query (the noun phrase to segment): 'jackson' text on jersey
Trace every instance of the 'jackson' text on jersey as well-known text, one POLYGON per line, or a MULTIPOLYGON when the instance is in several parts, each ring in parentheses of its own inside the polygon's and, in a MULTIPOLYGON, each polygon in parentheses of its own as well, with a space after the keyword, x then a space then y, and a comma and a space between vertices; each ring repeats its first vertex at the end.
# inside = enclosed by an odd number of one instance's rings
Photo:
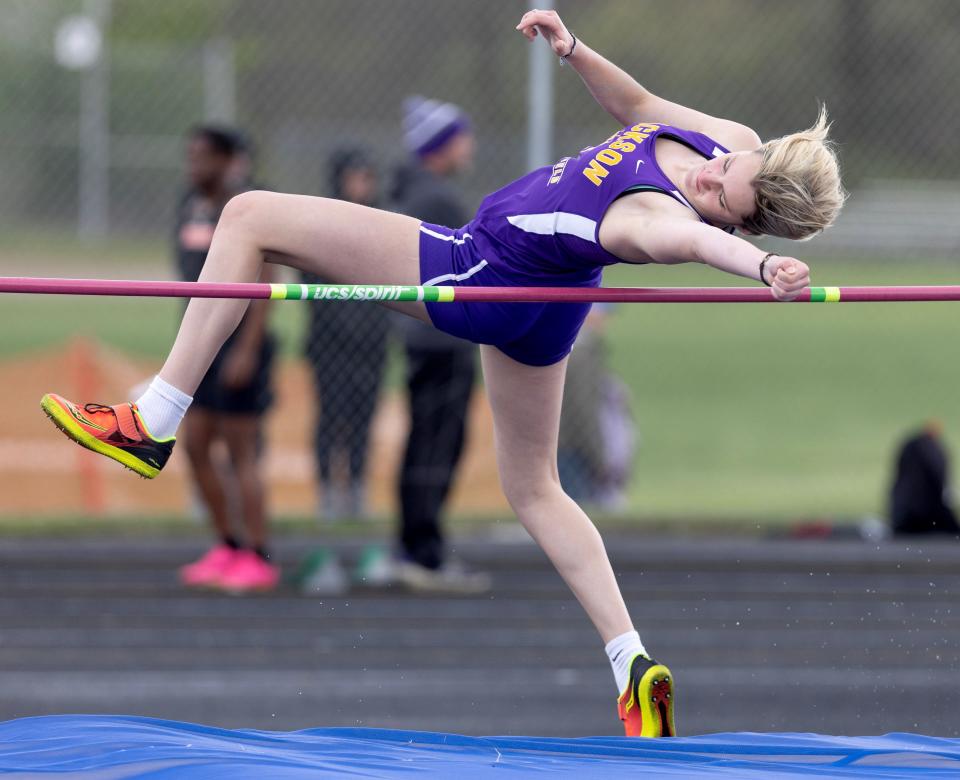
POLYGON ((538 169, 487 197, 465 230, 492 264, 507 263, 513 276, 520 275, 531 285, 543 284, 546 276, 554 285, 561 282, 572 286, 599 285, 603 266, 622 262, 600 245, 598 235, 600 224, 611 203, 626 193, 642 191, 658 192, 672 197, 693 210, 674 183, 660 169, 655 156, 655 141, 661 136, 680 143, 709 159, 726 154, 728 150, 705 135, 658 123, 640 123, 624 128, 599 145, 585 149, 575 157, 564 158, 555 164, 538 169))

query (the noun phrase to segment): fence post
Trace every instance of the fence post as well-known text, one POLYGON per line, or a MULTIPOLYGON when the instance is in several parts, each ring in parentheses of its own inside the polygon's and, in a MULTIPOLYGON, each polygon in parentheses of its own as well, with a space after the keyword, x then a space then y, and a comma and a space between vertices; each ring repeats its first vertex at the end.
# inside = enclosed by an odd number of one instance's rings
POLYGON ((220 122, 231 124, 236 123, 236 69, 234 45, 230 39, 225 37, 217 37, 206 42, 203 48, 204 108, 205 119, 210 122, 220 122))
POLYGON ((101 48, 95 62, 82 74, 79 125, 79 176, 78 233, 81 239, 99 239, 105 237, 109 228, 109 86, 110 78, 109 33, 112 0, 84 0, 84 14, 94 20, 101 33, 101 48))
MULTIPOLYGON (((528 123, 527 146, 527 169, 531 170, 553 162, 552 141, 553 134, 552 130, 554 95, 554 59, 550 47, 542 40, 534 40, 530 46, 528 64, 528 123)), ((553 0, 538 0, 534 7, 549 11, 554 5, 553 0)))

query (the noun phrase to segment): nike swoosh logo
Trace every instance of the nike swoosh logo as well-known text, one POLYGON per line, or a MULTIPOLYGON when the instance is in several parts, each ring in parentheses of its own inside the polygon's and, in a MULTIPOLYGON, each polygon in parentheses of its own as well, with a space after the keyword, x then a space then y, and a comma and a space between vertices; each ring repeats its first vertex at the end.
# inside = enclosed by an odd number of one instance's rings
POLYGON ((639 170, 640 165, 644 164, 645 160, 638 160, 635 168, 635 172, 636 174, 639 170))

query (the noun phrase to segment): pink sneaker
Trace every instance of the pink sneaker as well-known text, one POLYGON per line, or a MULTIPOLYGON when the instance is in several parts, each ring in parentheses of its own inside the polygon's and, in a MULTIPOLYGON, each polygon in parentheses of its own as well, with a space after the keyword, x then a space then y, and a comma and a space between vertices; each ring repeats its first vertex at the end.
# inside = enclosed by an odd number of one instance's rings
POLYGON ((212 587, 218 585, 221 577, 241 551, 232 548, 224 544, 219 544, 209 550, 198 560, 193 563, 181 567, 179 571, 179 578, 182 584, 191 587, 212 587))
POLYGON ((273 589, 278 585, 280 578, 280 569, 262 558, 252 550, 242 550, 237 553, 226 570, 222 574, 216 584, 222 589, 230 593, 239 594, 252 591, 268 591, 273 589))

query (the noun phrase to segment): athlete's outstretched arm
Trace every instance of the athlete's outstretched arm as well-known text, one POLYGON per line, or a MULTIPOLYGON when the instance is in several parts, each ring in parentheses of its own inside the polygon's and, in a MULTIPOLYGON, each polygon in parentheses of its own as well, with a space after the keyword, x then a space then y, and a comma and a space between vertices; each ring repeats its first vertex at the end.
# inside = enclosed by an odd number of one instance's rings
POLYGON ((786 301, 794 299, 802 290, 810 285, 809 266, 796 258, 772 255, 763 266, 763 279, 760 278, 760 268, 766 253, 752 244, 709 225, 691 220, 658 218, 654 221, 638 220, 634 225, 635 247, 643 252, 651 261, 662 263, 699 262, 731 274, 760 281, 770 285, 772 294, 779 300, 786 301))
MULTIPOLYGON (((579 74, 596 101, 623 126, 642 122, 656 122, 669 124, 709 135, 732 151, 753 150, 760 146, 760 139, 750 128, 728 120, 716 118, 658 97, 643 87, 631 76, 578 39, 573 53, 565 59, 579 74)), ((532 10, 524 15, 516 28, 532 42, 540 32, 557 56, 563 57, 569 54, 573 45, 573 37, 554 10, 532 10)))

